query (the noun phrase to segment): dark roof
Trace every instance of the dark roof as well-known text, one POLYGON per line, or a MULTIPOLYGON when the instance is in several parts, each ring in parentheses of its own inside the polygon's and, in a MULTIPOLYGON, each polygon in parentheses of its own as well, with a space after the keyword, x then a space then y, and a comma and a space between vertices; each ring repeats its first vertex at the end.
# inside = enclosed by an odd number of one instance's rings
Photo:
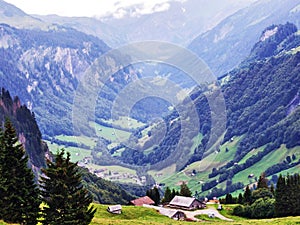
POLYGON ((132 204, 136 206, 141 206, 145 204, 150 205, 156 204, 155 203, 150 197, 146 196, 143 197, 139 198, 131 201, 132 204))

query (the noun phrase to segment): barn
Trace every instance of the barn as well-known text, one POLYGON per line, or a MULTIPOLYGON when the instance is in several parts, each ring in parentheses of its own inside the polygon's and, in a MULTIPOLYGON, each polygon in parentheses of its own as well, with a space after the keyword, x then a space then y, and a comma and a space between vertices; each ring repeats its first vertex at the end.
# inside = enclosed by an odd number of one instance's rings
POLYGON ((198 199, 191 197, 179 196, 175 196, 171 201, 169 204, 169 207, 176 208, 184 210, 189 210, 202 209, 206 207, 206 204, 203 202, 198 200, 198 199))

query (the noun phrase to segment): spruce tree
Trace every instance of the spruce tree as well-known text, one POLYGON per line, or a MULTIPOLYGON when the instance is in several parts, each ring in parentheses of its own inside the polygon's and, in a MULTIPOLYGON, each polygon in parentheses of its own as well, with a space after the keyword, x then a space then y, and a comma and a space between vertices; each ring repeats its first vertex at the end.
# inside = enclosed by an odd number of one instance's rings
POLYGON ((289 205, 288 201, 289 197, 288 195, 289 195, 287 188, 286 180, 280 173, 280 175, 277 182, 275 193, 275 215, 280 217, 288 215, 287 210, 286 210, 289 206, 287 205, 289 205))
POLYGON ((265 173, 262 173, 259 178, 257 186, 257 189, 261 189, 264 188, 268 189, 268 181, 266 177, 265 173))
POLYGON ((155 203, 155 205, 158 205, 160 202, 160 196, 159 191, 157 187, 154 187, 154 188, 147 190, 146 195, 152 199, 155 203))
POLYGON ((18 141, 16 132, 11 122, 7 119, 4 125, 4 131, 0 130, 0 218, 7 222, 32 225, 37 223, 37 219, 39 215, 39 208, 40 204, 39 195, 39 191, 34 181, 34 175, 32 171, 28 166, 28 158, 23 147, 18 141))
POLYGON ((164 194, 164 197, 162 201, 164 203, 169 202, 173 199, 172 195, 172 192, 170 188, 168 187, 167 186, 164 194))
POLYGON ((239 193, 237 203, 239 204, 243 204, 244 201, 242 193, 239 193))
POLYGON ((44 174, 41 178, 41 192, 42 200, 46 203, 42 211, 43 220, 41 222, 48 225, 63 225, 67 224, 80 225, 88 225, 94 217, 96 210, 93 206, 89 207, 93 200, 91 196, 81 183, 82 179, 77 163, 72 163, 70 160, 70 152, 65 159, 64 154, 66 153, 62 150, 54 156, 54 162, 47 159, 47 168, 42 170, 44 174))
POLYGON ((245 190, 243 198, 244 198, 244 204, 251 204, 252 200, 252 193, 249 187, 249 186, 248 184, 245 190))
POLYGON ((180 187, 180 190, 179 195, 187 197, 191 197, 192 193, 185 182, 183 182, 180 187))

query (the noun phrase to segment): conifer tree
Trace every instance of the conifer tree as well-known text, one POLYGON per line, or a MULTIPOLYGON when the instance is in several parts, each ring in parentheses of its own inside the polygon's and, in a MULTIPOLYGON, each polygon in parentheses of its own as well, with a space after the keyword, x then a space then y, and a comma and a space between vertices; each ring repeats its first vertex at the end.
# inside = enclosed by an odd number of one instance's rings
POLYGON ((152 199, 155 203, 155 205, 158 205, 160 201, 160 196, 159 191, 157 187, 154 187, 154 188, 147 190, 146 195, 152 199))
POLYGON ((268 181, 266 177, 265 173, 262 173, 259 178, 257 186, 257 189, 261 189, 264 188, 268 189, 268 181))
POLYGON ((183 182, 180 187, 180 190, 179 195, 187 197, 191 197, 192 193, 185 182, 183 182))
POLYGON ((77 163, 72 163, 70 160, 70 152, 65 159, 64 154, 66 153, 62 150, 55 155, 54 163, 47 159, 47 168, 41 171, 45 174, 41 178, 41 196, 46 205, 42 210, 43 220, 41 221, 43 224, 64 225, 68 224, 77 225, 88 225, 94 217, 96 210, 93 206, 91 208, 92 198, 83 186, 81 182, 82 178, 80 172, 79 174, 77 163))
POLYGON ((286 210, 288 206, 288 196, 289 194, 287 188, 286 180, 280 173, 280 175, 277 182, 275 193, 275 215, 280 217, 288 215, 287 211, 286 210))
POLYGON ((247 204, 251 204, 252 200, 252 193, 249 187, 249 186, 248 184, 245 190, 243 198, 244 198, 244 203, 247 204))
POLYGON ((239 204, 243 204, 244 201, 242 193, 239 193, 237 203, 239 204))
POLYGON ((168 202, 169 202, 173 199, 172 194, 172 192, 170 188, 168 187, 167 186, 164 194, 164 197, 162 201, 163 203, 168 202))
POLYGON ((16 132, 11 122, 7 119, 4 125, 4 131, 0 130, 0 218, 7 222, 23 224, 31 224, 29 225, 37 224, 37 219, 39 215, 39 207, 40 203, 39 196, 39 191, 34 181, 34 175, 32 171, 28 166, 28 158, 22 145, 18 141, 16 132))

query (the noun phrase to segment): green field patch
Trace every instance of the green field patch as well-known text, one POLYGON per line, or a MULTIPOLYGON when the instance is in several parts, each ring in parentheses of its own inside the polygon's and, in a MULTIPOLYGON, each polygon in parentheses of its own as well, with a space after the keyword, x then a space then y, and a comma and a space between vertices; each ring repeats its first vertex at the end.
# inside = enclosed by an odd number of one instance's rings
POLYGON ((62 145, 58 145, 54 143, 50 144, 52 143, 50 141, 46 141, 47 145, 48 145, 49 149, 52 153, 56 154, 58 150, 64 148, 65 150, 71 154, 71 161, 74 162, 79 162, 84 160, 84 158, 89 157, 91 157, 91 150, 83 149, 84 148, 72 147, 67 147, 62 145))
POLYGON ((242 164, 246 162, 250 157, 257 154, 262 151, 264 151, 262 150, 266 147, 264 146, 260 147, 255 149, 253 149, 242 158, 238 163, 238 164, 242 164))
POLYGON ((110 120, 105 120, 106 123, 121 127, 121 128, 126 129, 136 129, 141 127, 145 125, 145 124, 135 119, 127 117, 119 117, 118 120, 108 119, 110 120))
POLYGON ((103 138, 112 142, 122 142, 126 141, 130 137, 131 133, 126 131, 120 130, 114 128, 108 127, 92 122, 90 122, 90 126, 95 128, 97 135, 103 138))
POLYGON ((79 143, 92 147, 90 148, 94 148, 96 145, 96 140, 95 138, 91 138, 86 136, 71 136, 61 135, 57 135, 59 136, 55 136, 55 140, 56 139, 63 141, 70 142, 79 143))
POLYGON ((236 174, 235 175, 232 180, 233 183, 239 182, 243 182, 246 185, 253 182, 253 180, 248 178, 249 174, 254 174, 254 176, 258 178, 262 172, 263 172, 271 166, 275 164, 275 163, 282 162, 286 157, 287 156, 293 154, 296 150, 297 149, 292 150, 288 150, 283 144, 278 150, 273 151, 265 156, 258 162, 252 166, 236 174))

